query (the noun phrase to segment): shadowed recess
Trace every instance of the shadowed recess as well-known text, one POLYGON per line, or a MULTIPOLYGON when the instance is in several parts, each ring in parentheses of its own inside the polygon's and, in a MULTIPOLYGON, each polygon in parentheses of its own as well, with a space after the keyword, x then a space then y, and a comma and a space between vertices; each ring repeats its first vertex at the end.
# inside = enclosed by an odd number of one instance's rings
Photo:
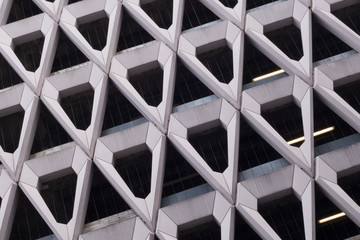
POLYGON ((206 223, 201 223, 205 220, 199 220, 198 219, 199 223, 192 227, 187 229, 179 229, 178 238, 180 240, 216 240, 221 239, 221 230, 220 226, 216 223, 214 219, 213 218, 209 221, 204 222, 206 223))
POLYGON ((261 239, 251 227, 245 222, 243 218, 238 211, 239 210, 235 210, 235 240, 261 240, 261 239))
POLYGON ((359 196, 360 190, 360 172, 352 174, 351 174, 347 176, 338 178, 338 185, 355 201, 359 206, 360 202, 360 194, 359 196))
POLYGON ((7 20, 7 24, 24 19, 38 14, 43 13, 42 12, 35 3, 31 0, 13 0, 13 2, 8 19, 7 20))
POLYGON ((104 17, 100 19, 99 19, 86 23, 80 24, 78 27, 79 32, 80 32, 93 49, 101 51, 106 45, 108 30, 109 20, 105 12, 103 13, 104 17))
POLYGON ((35 72, 38 68, 40 64, 42 51, 43 51, 44 37, 42 37, 37 39, 21 44, 15 46, 14 52, 17 56, 27 71, 35 72))
POLYGON ((337 87, 334 88, 335 92, 353 108, 358 112, 360 113, 360 79, 350 83, 337 87))
MULTIPOLYGON (((238 1, 238 0, 218 0, 226 7, 233 8, 237 5, 238 1)), ((240 0, 241 1, 243 0, 240 0)))
POLYGON ((360 34, 360 18, 358 12, 359 14, 360 8, 360 4, 358 3, 357 3, 347 7, 337 10, 330 12, 335 16, 351 29, 355 32, 355 33, 360 34))
POLYGON ((0 90, 3 89, 19 84, 23 82, 19 75, 16 73, 10 65, 0 53, 0 90))
POLYGON ((269 4, 273 2, 281 2, 281 0, 246 0, 246 10, 249 10, 255 8, 260 7, 264 5, 269 4))
POLYGON ((206 7, 198 0, 192 0, 188 1, 185 1, 184 12, 183 18, 182 31, 188 30, 207 23, 212 22, 219 19, 215 14, 206 7))
POLYGON ((160 28, 167 29, 172 25, 173 0, 161 0, 149 1, 151 2, 144 0, 146 1, 140 1, 141 3, 141 7, 145 12, 160 28), (142 3, 144 2, 149 2, 147 3, 142 3))
POLYGON ((22 127, 24 116, 24 111, 20 111, 0 118, 0 144, 3 149, 5 152, 14 153, 14 151, 18 148, 22 127))

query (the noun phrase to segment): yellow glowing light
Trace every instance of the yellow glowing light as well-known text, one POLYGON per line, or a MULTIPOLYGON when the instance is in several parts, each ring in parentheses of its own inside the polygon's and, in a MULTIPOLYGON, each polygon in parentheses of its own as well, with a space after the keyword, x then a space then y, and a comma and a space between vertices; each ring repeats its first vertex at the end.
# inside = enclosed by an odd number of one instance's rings
POLYGON ((323 223, 334 220, 335 219, 342 217, 346 215, 344 212, 339 213, 322 219, 317 222, 321 224, 323 223))
MULTIPOLYGON (((314 137, 319 136, 319 135, 327 133, 334 130, 336 128, 333 126, 331 127, 329 127, 325 129, 317 131, 318 132, 314 132, 314 137)), ((290 145, 300 142, 305 140, 305 137, 303 136, 289 141, 287 143, 290 145)))
POLYGON ((261 76, 255 78, 251 81, 259 81, 265 79, 269 77, 275 76, 277 75, 285 72, 285 70, 281 69, 261 76))

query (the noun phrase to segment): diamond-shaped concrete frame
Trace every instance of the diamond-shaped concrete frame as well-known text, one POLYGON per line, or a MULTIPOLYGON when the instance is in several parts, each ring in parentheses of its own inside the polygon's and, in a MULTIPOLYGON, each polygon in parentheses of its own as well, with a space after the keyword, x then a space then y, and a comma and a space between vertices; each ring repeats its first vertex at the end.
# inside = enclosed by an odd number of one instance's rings
POLYGON ((98 66, 91 62, 89 62, 74 69, 71 68, 46 78, 43 88, 41 99, 46 106, 57 120, 68 133, 85 151, 89 156, 93 156, 96 140, 100 136, 105 112, 105 108, 107 97, 107 76, 98 66), (72 95, 88 89, 89 85, 94 91, 94 96, 90 126, 85 130, 77 129, 74 124, 61 106, 61 97, 72 95))
POLYGON ((51 17, 52 17, 55 22, 59 22, 62 10, 64 6, 68 4, 68 0, 55 0, 52 2, 45 0, 33 0, 34 4, 35 2, 41 10, 46 13, 51 17))
POLYGON ((176 113, 171 115, 169 127, 168 137, 183 156, 194 168, 213 188, 217 190, 231 203, 235 203, 236 181, 237 183, 239 136, 240 115, 227 101, 220 99, 207 104, 202 105, 191 109, 176 113), (228 162, 228 167, 221 173, 213 171, 202 157, 190 143, 187 137, 192 133, 194 133, 209 129, 218 125, 219 124, 227 130, 227 138, 228 146, 227 150, 228 162))
POLYGON ((323 191, 327 198, 329 199, 340 209, 360 228, 360 208, 358 204, 338 185, 338 178, 347 176, 357 172, 360 168, 360 162, 359 158, 360 154, 360 143, 356 143, 347 147, 321 155, 316 158, 316 175, 315 179, 317 183, 323 191))
POLYGON ((178 43, 178 38, 181 33, 185 0, 169 0, 173 2, 172 21, 172 25, 167 29, 160 28, 151 18, 141 7, 141 2, 152 2, 148 0, 123 0, 123 4, 133 18, 147 31, 156 39, 165 43, 174 51, 176 51, 178 43))
POLYGON ((116 51, 120 31, 121 11, 122 5, 116 0, 88 0, 86 1, 82 1, 71 4, 64 7, 59 24, 66 34, 72 41, 86 56, 100 67, 105 73, 109 72, 111 60, 116 51), (108 17, 109 21, 109 25, 107 34, 106 45, 101 51, 93 49, 90 44, 78 30, 79 25, 103 18, 104 17, 108 17))
POLYGON ((99 138, 97 142, 94 158, 95 163, 111 184, 133 210, 139 215, 149 228, 149 229, 154 232, 156 220, 158 210, 160 206, 162 186, 162 182, 164 173, 166 141, 166 137, 151 123, 146 123, 99 138), (123 179, 114 167, 115 158, 127 156, 144 148, 144 144, 151 151, 152 155, 151 184, 150 191, 146 198, 140 198, 136 197, 123 179))
POLYGON ((0 26, 6 24, 11 8, 13 0, 1 0, 0 3, 0 26))
POLYGON ((270 59, 279 66, 288 72, 296 74, 309 84, 312 85, 312 36, 311 27, 312 23, 311 18, 311 11, 307 7, 297 0, 289 0, 269 7, 253 11, 247 14, 245 31, 247 35, 252 41, 253 44, 270 59), (303 51, 303 57, 298 61, 291 59, 272 42, 265 35, 265 33, 291 24, 292 23, 300 29, 303 51))
POLYGON ((251 126, 276 150, 280 153, 290 162, 298 165, 311 176, 314 176, 314 166, 313 131, 313 108, 312 104, 313 100, 312 88, 309 86, 297 76, 291 76, 249 89, 243 92, 242 107, 241 112, 248 121, 251 126), (300 147, 294 147, 289 145, 283 138, 261 115, 262 111, 286 104, 292 101, 294 101, 297 106, 301 108, 302 121, 305 140, 300 147))
POLYGON ((293 194, 301 201, 305 234, 305 239, 308 240, 315 239, 315 205, 314 180, 312 179, 296 165, 292 165, 266 175, 246 180, 242 182, 238 183, 237 200, 236 207, 249 225, 264 239, 281 239, 261 215, 258 211, 258 205, 265 202, 269 202, 276 199, 293 194))
POLYGON ((200 223, 201 224, 213 219, 221 226, 221 240, 230 240, 234 239, 235 208, 229 204, 219 192, 215 191, 188 200, 165 207, 159 210, 157 227, 156 232, 157 237, 162 240, 174 240, 178 238, 179 227, 184 227, 186 224, 186 229, 193 227, 200 223))
POLYGON ((39 115, 39 100, 29 88, 24 84, 20 84, 13 87, 0 92, 0 116, 5 116, 19 111, 20 110, 24 110, 24 116, 18 146, 14 152, 12 153, 5 152, 0 145, 0 159, 2 163, 6 168, 10 176, 16 181, 19 179, 20 173, 22 166, 23 162, 28 159, 32 145, 33 140, 39 115))
POLYGON ((238 3, 232 8, 224 6, 219 0, 200 0, 201 4, 202 3, 218 16, 225 21, 226 20, 228 20, 232 22, 236 25, 241 29, 244 29, 245 16, 246 6, 246 1, 242 0, 238 0, 238 3))
POLYGON ((347 122, 355 129, 360 133, 360 114, 340 96, 334 91, 335 87, 342 86, 356 81, 360 81, 359 74, 360 76, 360 68, 359 64, 360 58, 360 54, 356 54, 349 57, 340 60, 336 62, 336 66, 334 63, 326 64, 319 66, 314 69, 314 79, 315 83, 314 88, 324 103, 338 115, 347 122))
POLYGON ((172 108, 175 80, 176 54, 163 43, 155 41, 140 48, 117 55, 113 59, 110 73, 110 77, 118 88, 127 98, 142 114, 156 125, 164 134, 167 130, 169 117, 171 113, 172 108), (149 106, 147 103, 133 86, 129 80, 129 71, 133 74, 141 73, 154 67, 158 62, 163 71, 163 77, 162 102, 157 106, 149 106))
POLYGON ((178 54, 188 68, 192 70, 195 75, 211 90, 220 97, 224 98, 232 104, 235 108, 239 109, 241 96, 242 84, 243 61, 244 33, 232 23, 227 20, 205 28, 185 33, 180 36, 178 54), (233 78, 228 84, 220 82, 200 61, 196 56, 201 53, 215 49, 224 45, 225 43, 230 49, 231 47, 233 54, 233 78))
POLYGON ((85 219, 88 199, 90 193, 92 160, 77 146, 73 146, 62 150, 48 154, 44 156, 26 161, 23 167, 22 173, 19 184, 20 187, 50 228, 54 233, 58 239, 68 240, 77 239, 82 230, 85 219), (73 211, 71 220, 67 224, 59 223, 57 222, 40 193, 41 182, 56 179, 68 175, 71 169, 76 173, 77 179, 73 211))
POLYGON ((32 17, 8 24, 0 27, 0 52, 10 64, 12 67, 22 79, 26 83, 30 86, 37 95, 40 94, 42 85, 44 80, 50 73, 56 49, 56 45, 58 40, 58 26, 47 14, 40 14, 32 17), (19 59, 14 52, 15 45, 28 42, 43 36, 44 38, 44 43, 39 67, 35 72, 27 71, 19 59))

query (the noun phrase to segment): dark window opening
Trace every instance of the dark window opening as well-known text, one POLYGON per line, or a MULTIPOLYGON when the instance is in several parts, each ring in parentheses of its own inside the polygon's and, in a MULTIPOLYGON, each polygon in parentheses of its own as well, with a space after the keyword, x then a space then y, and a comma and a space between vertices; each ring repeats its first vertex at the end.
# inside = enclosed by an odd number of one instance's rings
MULTIPOLYGON (((146 198, 150 192, 151 188, 151 181, 152 153, 147 149, 142 151, 132 154, 128 156, 119 158, 114 160, 114 166, 117 171, 126 183, 135 196, 139 198, 146 198)), ((146 148, 146 146, 143 147, 146 148)))
POLYGON ((38 68, 40 64, 42 51, 43 51, 44 37, 42 37, 25 43, 16 45, 14 51, 14 52, 27 71, 30 71, 35 72, 38 68))
POLYGON ((110 129, 111 128, 143 117, 143 115, 127 100, 115 86, 111 81, 109 81, 108 90, 109 88, 108 94, 108 98, 107 102, 102 130, 110 129))
POLYGON ((7 22, 7 24, 23 19, 42 13, 42 12, 33 1, 29 0, 13 0, 13 3, 10 12, 7 22))
POLYGON ((19 75, 16 73, 10 65, 0 53, 0 90, 3 89, 19 84, 23 82, 19 75))
POLYGON ((299 28, 294 25, 294 22, 293 24, 277 29, 270 31, 265 33, 265 36, 269 38, 274 44, 290 58, 297 61, 301 59, 303 55, 303 50, 301 38, 301 32, 299 28))
POLYGON ((248 10, 262 6, 273 2, 280 1, 278 0, 247 0, 246 5, 246 10, 248 10))
POLYGON ((267 203, 259 205, 259 212, 278 235, 282 239, 302 240, 305 239, 305 234, 301 202, 293 195, 290 195, 267 203))
POLYGON ((232 49, 231 49, 226 45, 203 53, 197 54, 197 57, 208 70, 222 83, 224 83, 228 84, 233 78, 233 56, 232 49))
POLYGON ((320 24, 315 15, 313 15, 312 20, 312 34, 313 40, 312 44, 313 48, 313 62, 315 62, 352 50, 352 48, 350 47, 320 24))
POLYGON ((67 143, 73 141, 67 133, 42 103, 41 104, 41 108, 39 120, 37 126, 33 143, 31 153, 32 154, 67 143))
POLYGON ((338 179, 338 184, 359 206, 360 202, 360 172, 345 176, 338 179))
POLYGON ((129 81, 132 85, 145 101, 148 105, 156 107, 162 102, 163 79, 163 70, 157 61, 152 68, 143 72, 134 74, 129 73, 129 81))
POLYGON ((108 181, 106 179, 99 169, 94 165, 93 170, 92 184, 91 187, 86 216, 85 223, 89 223, 104 218, 129 210, 130 208, 108 181))
POLYGON ((188 137, 190 143, 205 161, 213 171, 222 173, 228 167, 227 144, 227 132, 220 124, 218 127, 212 128, 202 132, 194 134, 190 134, 189 139, 188 137))
POLYGON ((154 38, 144 29, 130 16, 126 9, 123 9, 123 15, 120 34, 118 43, 117 48, 117 52, 143 44, 154 40, 154 38))
POLYGON ((360 82, 359 80, 355 80, 357 81, 353 82, 337 87, 334 89, 337 94, 341 97, 352 107, 358 112, 360 112, 360 82))
POLYGON ((249 37, 245 37, 244 54, 243 80, 243 85, 252 82, 254 78, 256 78, 275 71, 280 70, 280 68, 260 51, 250 43, 249 37))
POLYGON ((11 231, 10 238, 8 239, 15 240, 29 240, 36 239, 47 236, 53 234, 51 230, 31 203, 22 191, 19 188, 19 198, 13 225, 11 231))
POLYGON ((74 202, 75 196, 77 176, 73 170, 71 169, 69 174, 63 177, 48 181, 44 182, 41 181, 40 193, 44 200, 57 222, 66 224, 72 219, 73 215, 74 202))
POLYGON ((0 144, 4 151, 6 152, 13 153, 18 147, 24 116, 24 111, 20 111, 6 116, 0 117, 0 144))
POLYGON ((218 0, 226 7, 233 8, 237 5, 238 1, 239 0, 218 0))
POLYGON ((208 221, 199 225, 194 226, 189 229, 186 229, 182 230, 180 226, 178 239, 181 240, 217 240, 221 239, 221 230, 220 226, 216 223, 214 219, 210 220, 212 221, 208 221))
POLYGON ((94 91, 89 83, 89 89, 66 97, 61 97, 61 106, 74 124, 77 129, 86 130, 89 126, 91 122, 92 110, 93 105, 94 91))
POLYGON ((68 5, 78 2, 83 1, 81 0, 68 0, 68 5))
POLYGON ((261 239, 257 234, 244 220, 240 214, 236 209, 235 211, 235 240, 261 240, 261 239))
POLYGON ((360 10, 360 4, 353 4, 353 5, 343 8, 344 9, 337 10, 331 13, 335 16, 351 29, 358 34, 360 34, 360 18, 358 14, 360 10))
POLYGON ((103 13, 104 17, 100 19, 99 19, 86 23, 80 24, 78 27, 79 32, 80 32, 93 49, 101 51, 106 45, 108 30, 109 20, 105 12, 103 13))
POLYGON ((141 4, 141 7, 145 12, 160 28, 167 29, 172 25, 172 18, 173 4, 173 0, 156 0, 145 4, 141 4))
POLYGON ((240 121, 240 130, 239 153, 239 160, 238 171, 241 172, 259 165, 267 163, 277 159, 282 158, 282 156, 265 140, 254 130, 249 125, 246 120, 242 117, 240 121))
MULTIPOLYGON (((284 141, 290 141, 300 137, 304 136, 303 129, 302 117, 301 112, 301 108, 299 107, 293 102, 288 103, 272 109, 262 112, 262 115, 267 122, 286 140, 284 141)), ((302 141, 291 145, 298 147, 304 142, 302 141)))
POLYGON ((214 21, 219 19, 215 14, 206 7, 198 0, 186 0, 185 2, 183 19, 182 30, 183 31, 214 21))
POLYGON ((163 183, 162 198, 187 190, 206 183, 206 181, 200 176, 198 172, 193 169, 193 168, 175 148, 172 143, 168 139, 167 144, 166 161, 165 166, 165 170, 163 183))
POLYGON ((315 202, 316 224, 316 239, 334 239, 338 240, 342 239, 346 239, 360 234, 360 228, 354 223, 346 216, 341 217, 324 223, 319 223, 319 220, 329 217, 342 212, 342 211, 335 206, 324 194, 320 188, 316 184, 315 191, 315 202))
POLYGON ((358 132, 350 126, 340 117, 326 106, 319 98, 316 93, 314 95, 314 132, 316 132, 330 127, 334 127, 333 130, 324 134, 314 137, 314 145, 315 147, 326 143, 334 141, 353 134, 358 132))
POLYGON ((52 2, 52 3, 56 1, 54 0, 47 0, 45 1, 52 2))
POLYGON ((214 94, 183 64, 181 59, 177 58, 176 77, 176 81, 175 86, 173 103, 173 107, 180 105, 199 99, 206 97, 214 94))

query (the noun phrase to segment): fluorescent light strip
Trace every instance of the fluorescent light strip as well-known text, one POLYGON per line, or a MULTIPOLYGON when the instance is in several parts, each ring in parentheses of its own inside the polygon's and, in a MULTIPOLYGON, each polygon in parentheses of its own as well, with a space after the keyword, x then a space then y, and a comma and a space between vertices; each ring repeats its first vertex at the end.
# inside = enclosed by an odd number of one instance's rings
POLYGON ((281 69, 261 76, 255 78, 251 81, 257 82, 255 81, 259 81, 265 79, 269 77, 275 76, 277 75, 285 72, 285 70, 281 69))
POLYGON ((338 218, 345 216, 347 215, 343 212, 340 213, 336 214, 322 219, 317 222, 320 224, 324 223, 330 221, 331 221, 338 218))
MULTIPOLYGON (((336 128, 333 126, 331 127, 329 127, 325 129, 317 131, 318 132, 314 132, 314 137, 327 133, 334 130, 336 128)), ((287 143, 290 145, 300 142, 305 140, 305 137, 303 136, 289 141, 287 143)))

